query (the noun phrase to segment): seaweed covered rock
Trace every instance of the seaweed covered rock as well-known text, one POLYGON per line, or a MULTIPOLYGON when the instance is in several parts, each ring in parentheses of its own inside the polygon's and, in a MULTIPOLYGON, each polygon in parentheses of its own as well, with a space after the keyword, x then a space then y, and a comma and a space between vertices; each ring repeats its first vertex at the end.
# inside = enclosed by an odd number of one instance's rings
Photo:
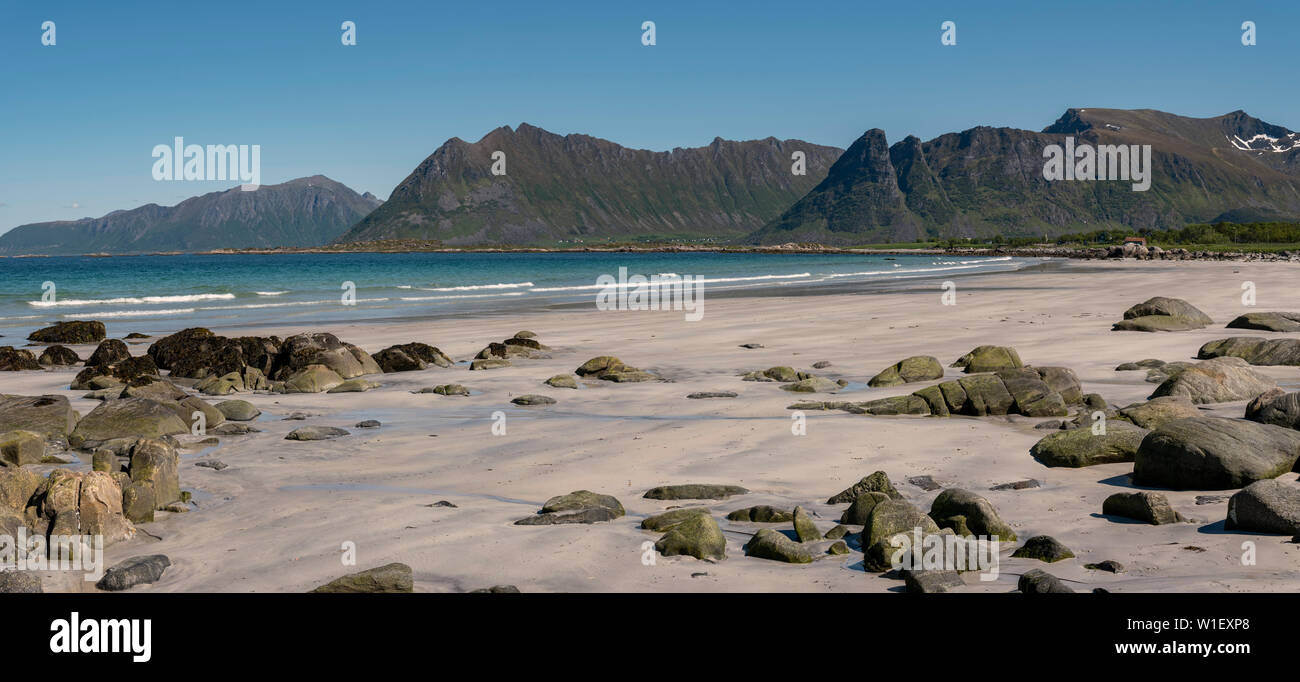
POLYGON ((102 322, 94 321, 66 321, 34 331, 27 337, 30 342, 54 344, 83 344, 98 343, 106 337, 106 328, 102 322))
POLYGON ((1217 417, 1194 417, 1165 423, 1143 438, 1135 457, 1133 479, 1138 484, 1176 489, 1219 490, 1241 488, 1256 481, 1275 478, 1292 470, 1300 456, 1300 431, 1242 420, 1217 417))
POLYGON ((1003 369, 1016 369, 1024 366, 1016 350, 1010 347, 990 345, 981 345, 952 362, 951 367, 963 369, 966 373, 976 373, 991 372, 1003 369))
POLYGON ((1139 446, 1149 431, 1121 420, 1107 420, 1104 434, 1095 434, 1090 427, 1083 427, 1051 433, 1038 441, 1030 450, 1030 454, 1047 466, 1058 467, 1083 467, 1101 464, 1133 461, 1139 446))
POLYGON ((374 354, 373 359, 384 373, 424 370, 431 366, 445 368, 450 367, 454 364, 450 357, 437 348, 424 343, 413 342, 409 343, 391 346, 374 354))
POLYGON ((669 528, 665 534, 655 543, 655 549, 664 556, 687 555, 703 560, 721 560, 726 558, 726 539, 716 521, 708 514, 691 514, 669 528))
POLYGON ((913 356, 904 359, 886 368, 869 380, 868 385, 874 387, 886 387, 943 378, 944 369, 937 359, 931 356, 913 356))
POLYGON ((1179 331, 1203 328, 1214 321, 1210 317, 1184 300, 1157 296, 1129 308, 1123 315, 1123 320, 1112 325, 1114 331, 1179 331))

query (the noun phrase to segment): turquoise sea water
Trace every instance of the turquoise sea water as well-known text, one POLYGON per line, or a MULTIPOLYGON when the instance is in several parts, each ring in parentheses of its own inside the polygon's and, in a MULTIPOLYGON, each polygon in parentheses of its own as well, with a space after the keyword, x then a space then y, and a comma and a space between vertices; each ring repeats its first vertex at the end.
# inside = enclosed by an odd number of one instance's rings
POLYGON ((671 273, 705 278, 704 297, 774 292, 779 293, 833 285, 848 286, 927 278, 941 280, 951 276, 1021 268, 1027 261, 1010 258, 960 258, 948 256, 827 255, 722 253, 441 253, 373 254, 210 255, 18 258, 0 260, 0 346, 18 342, 32 330, 61 320, 94 319, 107 323, 110 337, 132 332, 165 333, 189 326, 229 327, 284 323, 306 326, 316 322, 357 321, 530 310, 558 304, 595 302, 599 275, 618 276, 619 268, 645 276, 671 273), (343 306, 344 282, 354 283, 356 305, 343 306))

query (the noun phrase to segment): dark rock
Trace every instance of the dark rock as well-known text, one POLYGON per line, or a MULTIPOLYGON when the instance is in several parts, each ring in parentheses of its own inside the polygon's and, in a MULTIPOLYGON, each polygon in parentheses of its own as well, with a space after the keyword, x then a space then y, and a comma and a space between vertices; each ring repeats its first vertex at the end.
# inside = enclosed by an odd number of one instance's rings
POLYGON ((382 424, 376 420, 364 420, 354 425, 355 428, 379 428, 382 424))
POLYGON ((1300 487, 1275 480, 1262 480, 1247 486, 1229 499, 1225 529, 1289 535, 1300 534, 1300 487))
POLYGON ((307 441, 327 440, 344 436, 350 435, 350 433, 344 429, 326 426, 306 426, 291 431, 285 438, 286 440, 307 441))
POLYGON ((472 590, 469 593, 520 593, 520 591, 515 585, 497 585, 489 588, 483 588, 472 590))
POLYGON ((55 345, 47 346, 38 359, 38 363, 43 366, 72 366, 80 363, 81 359, 74 351, 61 345, 55 345))
POLYGON ((43 370, 44 368, 33 353, 25 349, 16 349, 10 346, 2 346, 0 350, 0 371, 20 371, 43 370))
POLYGON ((1289 338, 1269 339, 1258 337, 1231 337, 1206 343, 1198 350, 1197 358, 1202 359, 1224 357, 1239 357, 1252 365, 1300 365, 1300 339, 1289 338))
POLYGON ((1281 332, 1293 332, 1300 331, 1300 313, 1290 312, 1256 312, 1242 315, 1229 322, 1225 327, 1281 332))
POLYGON ((1073 553, 1061 543, 1050 536, 1040 535, 1030 538, 1010 556, 1017 558, 1029 558, 1051 563, 1074 557, 1073 553))
POLYGON ((28 340, 38 343, 61 344, 84 344, 97 343, 106 337, 106 330, 103 322, 93 321, 65 321, 33 332, 28 336, 28 340))
POLYGON ((928 492, 941 489, 943 487, 938 483, 929 475, 923 476, 915 476, 907 478, 907 482, 920 488, 928 492))
POLYGON ((310 591, 313 593, 413 593, 413 572, 410 566, 400 563, 392 563, 381 567, 343 576, 310 591))
POLYGON ((220 471, 229 467, 223 461, 213 459, 215 460, 204 460, 196 462, 195 466, 212 469, 216 471, 220 471))
POLYGON ((1102 514, 1123 517, 1157 525, 1186 522, 1185 518, 1171 507, 1164 494, 1143 491, 1131 493, 1116 493, 1108 497, 1103 503, 1102 514))
POLYGON ((1068 586, 1057 577, 1041 569, 1031 569, 1019 577, 1017 587, 1020 592, 1030 594, 1055 593, 1072 593, 1076 591, 1068 586))
POLYGON ((450 367, 454 364, 450 357, 437 348, 423 343, 413 342, 405 344, 395 345, 380 351, 373 356, 374 360, 385 373, 423 370, 432 365, 444 368, 450 367))
POLYGON ((778 509, 767 505, 759 505, 736 510, 728 514, 726 518, 733 521, 763 523, 793 522, 793 515, 791 511, 778 509))
POLYGON ((988 500, 974 493, 961 489, 953 488, 944 491, 933 501, 929 515, 940 528, 953 528, 960 535, 996 536, 1001 542, 1011 542, 1016 540, 1017 536, 1010 526, 1002 520, 988 500), (947 521, 954 517, 964 517, 964 524, 970 533, 964 533, 955 525, 947 521))
POLYGON ((555 399, 548 396, 533 394, 522 395, 511 400, 514 404, 527 406, 532 405, 549 405, 558 403, 555 399))
POLYGON ((689 399, 729 398, 734 398, 738 396, 737 392, 727 391, 708 391, 704 392, 697 392, 691 393, 686 396, 689 399))
POLYGON ((1120 420, 1109 420, 1106 425, 1105 435, 1094 434, 1091 428, 1086 426, 1049 434, 1037 442, 1030 450, 1031 455, 1047 466, 1058 467, 1082 467, 1110 463, 1133 461, 1140 444, 1149 431, 1120 420))
POLYGON ((123 341, 115 339, 106 339, 101 342, 93 353, 86 361, 86 366, 104 366, 113 365, 131 358, 131 353, 123 341))
POLYGON ((1099 570, 1118 574, 1125 572, 1124 566, 1119 562, 1112 560, 1106 560, 1098 563, 1091 563, 1085 564, 1084 568, 1091 570, 1099 570))
POLYGON ((748 556, 792 563, 812 563, 814 559, 811 551, 801 543, 795 542, 783 534, 769 528, 759 530, 745 547, 746 555, 748 556))
POLYGON ((874 508, 882 502, 891 499, 886 493, 878 492, 867 492, 858 496, 840 518, 840 523, 858 525, 866 525, 874 508))
POLYGON ((1020 490, 1040 487, 1041 483, 1034 479, 1029 479, 1018 481, 995 485, 990 489, 995 491, 1006 490, 1020 490))
POLYGON ((725 499, 733 495, 748 494, 748 490, 740 486, 712 484, 680 484, 655 487, 645 493, 644 498, 662 500, 703 499, 725 499))
POLYGON ((157 554, 129 558, 107 569, 103 577, 95 584, 98 589, 109 591, 123 591, 137 585, 154 583, 161 579, 163 573, 171 564, 168 556, 157 554))
POLYGON ((906 569, 901 572, 908 593, 944 593, 964 586, 964 582, 957 571, 949 570, 914 570, 906 569))
POLYGON ((901 499, 902 497, 894 487, 885 472, 877 471, 862 479, 857 483, 826 500, 828 504, 851 503, 864 493, 871 492, 881 492, 893 499, 901 499))
POLYGON ((874 387, 887 387, 942 378, 944 374, 943 368, 937 359, 931 356, 913 356, 904 359, 886 368, 869 380, 868 385, 874 387))
POLYGON ((1255 397, 1246 407, 1245 418, 1251 421, 1279 426, 1292 429, 1300 429, 1300 392, 1286 392, 1280 388, 1274 388, 1255 397))
POLYGON ((1167 487, 1175 489, 1218 490, 1240 488, 1256 481, 1275 478, 1291 470, 1300 456, 1300 433, 1289 429, 1242 420, 1214 417, 1196 417, 1166 422, 1144 438, 1135 457, 1133 479, 1138 485, 1167 487))
POLYGON ((670 528, 655 545, 655 549, 665 556, 675 556, 680 555, 691 556, 703 560, 725 560, 726 539, 716 521, 707 514, 692 514, 670 528))
POLYGON ((990 345, 983 345, 975 348, 952 363, 951 367, 963 369, 966 373, 975 373, 990 372, 1002 369, 1019 368, 1024 366, 1015 348, 990 345))

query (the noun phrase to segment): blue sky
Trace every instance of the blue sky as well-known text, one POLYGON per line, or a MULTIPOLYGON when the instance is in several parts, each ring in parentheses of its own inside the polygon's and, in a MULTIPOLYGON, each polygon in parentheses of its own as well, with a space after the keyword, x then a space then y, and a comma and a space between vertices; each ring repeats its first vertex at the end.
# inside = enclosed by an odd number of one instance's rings
POLYGON ((319 173, 384 198, 419 162, 451 136, 474 141, 493 128, 525 121, 559 133, 584 132, 629 146, 659 150, 705 145, 714 137, 749 139, 776 136, 844 147, 868 128, 884 128, 891 142, 913 133, 924 139, 981 124, 1042 129, 1069 107, 1155 108, 1191 116, 1216 116, 1239 108, 1272 123, 1300 129, 1300 90, 1293 86, 1300 41, 1300 3, 1289 0, 1220 2, 1170 1, 842 2, 535 2, 284 2, 20 2, 0 0, 0 233, 25 222, 82 218, 152 202, 166 205, 233 185, 227 182, 159 182, 152 179, 152 148, 179 135, 196 144, 260 144, 263 184, 319 173), (1258 45, 1242 47, 1240 24, 1247 19, 1257 23, 1258 45), (357 22, 357 46, 340 45, 342 21, 357 22), (957 22, 957 46, 940 45, 940 24, 957 22), (56 22, 57 45, 41 46, 41 23, 56 22), (656 22, 657 45, 641 45, 641 22, 656 22))

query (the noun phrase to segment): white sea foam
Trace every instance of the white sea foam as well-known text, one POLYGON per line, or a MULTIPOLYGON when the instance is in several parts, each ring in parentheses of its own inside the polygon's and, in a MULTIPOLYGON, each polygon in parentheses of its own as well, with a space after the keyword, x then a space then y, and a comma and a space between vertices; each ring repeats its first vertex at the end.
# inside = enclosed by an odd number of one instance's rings
MULTIPOLYGON (((194 313, 197 308, 184 308, 180 309, 148 310, 126 310, 95 313, 95 317, 106 318, 158 316, 177 315, 194 313)), ((60 317, 67 318, 72 318, 79 317, 79 314, 65 314, 60 317)))
POLYGON ((137 297, 122 297, 107 299, 64 299, 52 301, 27 301, 28 305, 37 308, 68 307, 85 307, 101 305, 146 305, 172 303, 184 303, 217 300, 230 300, 235 298, 235 294, 227 293, 221 294, 203 294, 137 297))
MULTIPOLYGON (((482 285, 471 285, 447 287, 416 287, 420 290, 425 291, 443 292, 450 291, 463 291, 520 288, 534 286, 533 282, 520 282, 516 283, 501 283, 482 285)), ((401 288, 410 288, 408 287, 398 287, 401 288)))
POLYGON ((257 291, 256 294, 260 296, 266 296, 268 297, 279 296, 289 292, 285 291, 257 291))
MULTIPOLYGON (((778 275, 774 274, 757 276, 721 278, 706 278, 696 281, 702 281, 707 284, 773 280, 807 278, 813 276, 806 272, 798 274, 778 275)), ((530 292, 540 293, 547 292, 596 290, 607 289, 606 285, 585 285, 565 287, 530 288, 530 292)), ((666 286, 680 285, 680 282, 672 279, 667 279, 658 281, 657 286, 666 286)), ((647 280, 644 286, 656 286, 656 283, 647 280)), ((622 288, 641 286, 628 283, 622 288)), ((668 274, 663 277, 670 277, 668 274)))

